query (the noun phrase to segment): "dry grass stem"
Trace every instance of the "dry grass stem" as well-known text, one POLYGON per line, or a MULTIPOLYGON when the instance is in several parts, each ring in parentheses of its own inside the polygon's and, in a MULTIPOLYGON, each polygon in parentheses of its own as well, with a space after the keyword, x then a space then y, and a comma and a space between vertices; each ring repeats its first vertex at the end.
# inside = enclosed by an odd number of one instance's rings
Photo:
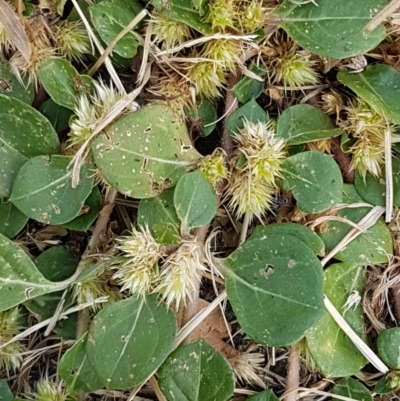
POLYGON ((363 30, 368 33, 372 31, 388 18, 396 11, 400 8, 400 0, 393 0, 386 6, 366 24, 363 30))
POLYGON ((386 128, 384 136, 385 161, 385 171, 386 193, 386 214, 385 219, 386 223, 390 223, 393 217, 393 181, 392 158, 392 152, 391 145, 392 147, 391 138, 391 130, 386 128))

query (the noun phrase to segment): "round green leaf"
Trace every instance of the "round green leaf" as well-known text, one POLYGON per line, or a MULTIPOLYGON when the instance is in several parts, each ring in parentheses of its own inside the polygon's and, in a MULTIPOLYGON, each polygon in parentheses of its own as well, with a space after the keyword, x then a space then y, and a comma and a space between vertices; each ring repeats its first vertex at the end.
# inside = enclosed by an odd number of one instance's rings
MULTIPOLYGON (((103 1, 89 8, 90 11, 92 22, 103 41, 108 45, 110 45, 117 35, 141 12, 142 8, 140 4, 134 0, 116 0, 112 2, 103 1)), ((137 34, 129 32, 120 39, 113 49, 116 53, 122 57, 129 59, 136 55, 139 43, 137 34)))
POLYGON ((205 180, 203 173, 200 170, 183 175, 178 182, 174 192, 174 203, 177 214, 184 226, 190 229, 208 224, 214 218, 217 211, 218 203, 218 199, 212 186, 209 182, 205 180))
POLYGON ((253 395, 247 400, 250 401, 278 401, 279 399, 274 393, 272 390, 266 390, 264 391, 253 395))
POLYGON ((400 370, 400 328, 396 327, 390 329, 384 330, 378 335, 377 346, 379 355, 386 364, 395 370, 400 370))
POLYGON ((43 294, 57 291, 66 287, 63 283, 56 283, 46 280, 29 257, 20 247, 4 236, 0 233, 0 266, 3 266, 0 270, 0 312, 9 309, 27 300, 43 294))
POLYGON ((319 109, 305 104, 300 104, 287 108, 278 119, 277 130, 277 136, 286 140, 287 145, 296 145, 337 136, 342 134, 343 130, 339 128, 335 128, 330 118, 319 109))
POLYGON ((80 180, 79 184, 76 188, 72 188, 71 183, 71 171, 67 168, 72 158, 58 155, 53 155, 50 159, 45 156, 41 156, 30 159, 20 170, 15 180, 10 200, 18 208, 27 216, 40 222, 53 225, 66 223, 74 219, 80 212, 85 200, 88 196, 92 189, 93 183, 93 175, 88 165, 83 165, 80 174, 80 180))
POLYGON ((240 103, 244 104, 253 99, 256 99, 263 93, 265 85, 265 79, 267 78, 267 74, 265 69, 261 68, 252 62, 249 68, 250 71, 255 74, 262 79, 262 81, 256 80, 247 76, 243 78, 232 88, 232 92, 233 92, 240 103))
POLYGON ((68 61, 58 58, 50 58, 43 63, 40 68, 39 75, 40 81, 46 91, 51 97, 53 101, 59 105, 71 110, 74 110, 80 95, 90 92, 92 88, 92 79, 88 76, 79 74, 75 68, 68 61))
MULTIPOLYGON (((348 337, 336 323, 326 310, 323 316, 306 334, 307 347, 314 361, 325 377, 343 377, 357 374, 363 368, 367 361, 357 348, 348 337)), ((361 304, 351 305, 346 304, 351 296, 357 294, 362 297, 365 286, 364 267, 345 263, 331 265, 325 272, 324 292, 350 326, 362 339, 366 340, 363 312, 361 304)))
POLYGON ((166 398, 170 401, 223 401, 227 400, 232 396, 235 382, 233 372, 231 367, 227 360, 204 340, 201 339, 193 343, 184 346, 171 353, 162 366, 159 371, 159 385, 166 398))
POLYGON ((29 81, 27 77, 22 78, 23 82, 22 84, 20 81, 11 71, 8 63, 0 63, 0 94, 12 97, 22 101, 28 104, 28 105, 32 104, 34 97, 34 92, 33 85, 29 81))
POLYGON ((380 26, 368 34, 363 31, 364 25, 387 4, 386 0, 335 0, 318 0, 318 6, 312 2, 300 5, 289 0, 285 0, 282 4, 274 13, 283 28, 293 40, 305 49, 322 56, 338 59, 346 58, 362 54, 372 49, 385 39, 386 31, 384 27, 380 26))
POLYGON ((73 111, 57 104, 52 99, 48 99, 40 106, 39 110, 51 123, 57 133, 60 133, 68 129, 69 129, 69 124, 70 118, 73 114, 73 111))
POLYGON ((40 155, 49 155, 58 152, 59 148, 59 141, 56 133, 48 120, 39 112, 20 100, 0 94, 0 196, 7 197, 10 195, 12 186, 19 170, 29 158, 40 155))
POLYGON ((152 234, 159 244, 176 244, 181 241, 180 230, 180 222, 175 209, 173 201, 174 192, 174 188, 171 188, 162 192, 161 194, 153 198, 147 199, 142 199, 139 204, 138 213, 138 224, 144 226, 148 226, 152 234))
MULTIPOLYGON (((340 380, 333 388, 331 392, 332 395, 338 395, 350 399, 362 401, 373 401, 373 398, 367 388, 363 384, 356 380, 350 377, 345 377, 340 380)), ((342 400, 333 396, 332 399, 337 401, 342 400)))
POLYGON ((86 346, 86 351, 89 361, 96 373, 109 389, 124 389, 136 386, 148 377, 150 373, 157 369, 164 361, 173 348, 177 325, 174 313, 158 300, 155 295, 151 295, 145 299, 133 297, 107 306, 97 314, 93 322, 86 346))
POLYGON ((189 110, 189 117, 194 121, 200 124, 202 131, 202 135, 206 136, 210 135, 216 127, 218 116, 214 106, 208 99, 204 99, 199 106, 195 106, 195 108, 189 110))
POLYGON ((272 234, 277 235, 291 235, 299 239, 305 243, 316 255, 320 255, 324 253, 325 247, 324 243, 318 235, 314 232, 308 228, 299 224, 289 223, 279 223, 275 224, 271 224, 264 226, 257 226, 252 234, 252 239, 258 238, 262 238, 263 236, 272 234))
POLYGON ((105 180, 120 192, 128 196, 139 198, 147 198, 156 196, 165 189, 174 186, 182 175, 200 158, 200 154, 195 150, 190 141, 186 126, 176 120, 171 109, 161 105, 152 105, 130 114, 107 127, 107 135, 97 137, 92 143, 92 150, 96 164, 105 180))
MULTIPOLYGON (((386 225, 381 219, 376 224, 369 228, 367 232, 363 233, 349 243, 344 250, 336 254, 334 258, 341 261, 350 263, 363 265, 370 264, 386 263, 388 260, 388 255, 392 254, 392 239, 389 231, 386 225)), ((330 221, 326 229, 320 236, 324 242, 328 252, 332 250, 352 228, 350 225, 339 221, 330 221)), ((338 211, 338 216, 345 218, 353 222, 357 223, 369 212, 369 208, 362 207, 360 208, 346 208, 338 211)), ((364 202, 358 194, 353 186, 345 184, 343 194, 343 203, 354 204, 352 203, 364 202)))
POLYGON ((66 384, 69 391, 74 392, 81 391, 86 393, 93 392, 105 387, 105 385, 95 372, 89 362, 86 353, 86 349, 87 333, 85 333, 62 357, 58 366, 58 371, 61 377, 66 384))
POLYGON ((365 70, 359 73, 339 72, 337 77, 339 81, 353 90, 356 94, 373 108, 377 112, 386 116, 388 120, 395 124, 400 124, 400 109, 398 106, 400 103, 400 72, 388 65, 382 64, 367 66, 365 70))
POLYGON ((342 200, 342 191, 343 181, 340 169, 334 160, 329 156, 321 152, 311 151, 300 153, 290 157, 281 164, 283 178, 281 184, 282 189, 289 191, 291 190, 299 208, 306 213, 320 213, 332 207, 342 200))
POLYGON ((316 323, 323 313, 322 271, 321 264, 312 251, 303 241, 291 235, 265 233, 262 237, 260 229, 258 234, 253 238, 252 236, 239 248, 224 260, 227 293, 238 320, 245 333, 260 344, 271 346, 283 346, 295 343, 301 339, 306 331, 316 323))
POLYGON ((22 229, 28 221, 28 217, 26 216, 13 205, 10 203, 4 203, 0 205, 0 233, 4 235, 9 238, 12 238, 18 234, 22 229))
POLYGON ((374 388, 374 392, 378 394, 388 394, 398 390, 398 388, 397 384, 400 378, 398 372, 397 375, 394 372, 390 372, 389 374, 384 377, 383 377, 376 383, 374 388))

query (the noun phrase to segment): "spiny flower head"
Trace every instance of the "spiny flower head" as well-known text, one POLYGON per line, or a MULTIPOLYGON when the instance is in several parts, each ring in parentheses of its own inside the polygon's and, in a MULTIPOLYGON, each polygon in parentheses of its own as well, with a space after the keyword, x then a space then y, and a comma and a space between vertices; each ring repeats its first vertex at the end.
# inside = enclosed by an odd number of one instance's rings
POLYGON ((322 100, 322 109, 325 113, 330 114, 339 115, 340 111, 344 109, 344 103, 342 95, 338 92, 332 89, 328 92, 325 93, 321 96, 322 100))
POLYGON ((246 162, 242 169, 247 169, 250 175, 257 181, 264 179, 271 185, 275 185, 275 178, 280 177, 280 165, 286 157, 285 140, 277 138, 270 122, 266 123, 254 123, 246 120, 242 129, 232 138, 237 145, 236 155, 239 153, 245 156, 246 162))
POLYGON ((191 38, 191 32, 189 26, 182 22, 177 21, 170 19, 163 15, 158 13, 154 13, 152 17, 152 23, 151 34, 155 36, 155 42, 160 43, 164 42, 167 49, 169 49, 173 47, 181 44, 187 40, 191 38))
POLYGON ((199 164, 199 168, 202 172, 206 180, 215 188, 216 188, 218 182, 228 177, 228 171, 225 164, 225 155, 220 151, 216 151, 212 155, 204 157, 199 164))
POLYGON ((198 95, 207 97, 208 98, 215 98, 221 96, 220 90, 226 82, 225 74, 223 68, 219 65, 215 63, 210 61, 211 62, 201 62, 192 64, 188 67, 188 71, 187 76, 196 86, 196 91, 198 95))
POLYGON ((68 139, 69 147, 73 147, 82 145, 94 131, 99 121, 104 118, 116 103, 124 97, 124 95, 113 88, 105 85, 102 81, 96 82, 94 81, 95 90, 94 95, 87 94, 81 95, 74 110, 76 115, 70 124, 69 141, 68 139))
POLYGON ((258 347, 252 346, 245 352, 240 354, 231 362, 235 375, 240 382, 253 386, 257 386, 262 388, 266 388, 266 385, 260 376, 261 365, 265 363, 265 357, 263 353, 257 352, 252 352, 258 347))
MULTIPOLYGON (((19 308, 14 308, 6 311, 0 312, 0 346, 8 342, 20 331, 21 327, 19 322, 20 318, 20 312, 19 308)), ((0 370, 5 368, 8 374, 12 370, 14 371, 19 368, 22 361, 22 353, 25 347, 20 342, 16 341, 4 347, 0 352, 0 370)))
POLYGON ((263 1, 261 0, 260 1, 252 0, 252 1, 244 3, 243 11, 241 12, 240 19, 241 25, 245 33, 250 33, 254 32, 259 29, 262 28, 263 24, 264 14, 263 1))
POLYGON ((125 261, 113 268, 117 270, 113 277, 122 285, 121 291, 127 290, 132 294, 140 296, 144 296, 151 291, 153 285, 157 279, 158 261, 166 255, 164 246, 157 243, 150 232, 148 226, 140 227, 137 231, 133 226, 130 235, 122 237, 118 239, 119 244, 116 248, 120 250, 125 261))
POLYGON ((215 30, 224 31, 227 27, 234 28, 234 22, 236 18, 236 13, 233 0, 211 0, 208 5, 208 11, 205 17, 205 21, 211 23, 212 29, 215 30))
POLYGON ((53 382, 46 378, 37 383, 37 391, 33 395, 35 401, 66 401, 68 395, 65 390, 62 382, 61 381, 57 384, 53 382))
POLYGON ((240 54, 243 53, 242 45, 241 41, 237 40, 227 39, 213 39, 205 43, 201 52, 199 56, 213 60, 217 64, 226 70, 234 72, 236 71, 236 66, 239 65, 243 66, 244 64, 240 58, 240 54))
POLYGON ((322 152, 329 154, 331 154, 332 150, 332 139, 330 138, 325 138, 327 139, 323 139, 313 142, 307 143, 307 148, 310 150, 314 150, 322 152))
POLYGON ((53 25, 53 29, 55 40, 62 55, 69 60, 74 60, 82 63, 85 54, 89 54, 91 50, 89 37, 86 29, 81 21, 71 22, 66 20, 53 25))
POLYGON ((159 293, 169 307, 174 301, 177 309, 181 303, 186 304, 187 298, 191 299, 193 295, 198 289, 201 279, 201 271, 205 269, 204 264, 204 255, 202 245, 194 239, 184 240, 176 252, 175 252, 166 259, 162 267, 162 271, 159 278, 157 285, 153 292, 159 293))

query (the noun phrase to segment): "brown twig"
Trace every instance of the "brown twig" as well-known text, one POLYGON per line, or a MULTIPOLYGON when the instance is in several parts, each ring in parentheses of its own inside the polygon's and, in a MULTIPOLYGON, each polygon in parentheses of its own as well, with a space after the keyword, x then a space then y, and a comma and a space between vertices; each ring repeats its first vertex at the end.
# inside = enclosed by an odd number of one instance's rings
POLYGON ((297 395, 297 390, 299 387, 299 380, 300 362, 299 347, 298 343, 290 347, 289 355, 289 359, 288 372, 286 382, 286 401, 296 401, 297 395))
POLYGON ((334 157, 338 164, 340 168, 346 183, 353 184, 355 179, 355 175, 354 171, 350 170, 351 161, 349 155, 344 153, 341 149, 340 145, 339 138, 332 138, 332 149, 334 157))
POLYGON ((374 30, 375 29, 398 9, 400 8, 400 0, 393 0, 386 6, 376 15, 367 23, 363 29, 364 31, 368 33, 374 30))

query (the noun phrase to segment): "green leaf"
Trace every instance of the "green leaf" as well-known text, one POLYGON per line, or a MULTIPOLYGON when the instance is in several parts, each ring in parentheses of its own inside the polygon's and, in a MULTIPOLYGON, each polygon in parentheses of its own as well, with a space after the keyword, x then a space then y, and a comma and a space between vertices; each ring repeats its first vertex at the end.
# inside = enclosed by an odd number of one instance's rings
MULTIPOLYGON (((392 255, 392 239, 388 229, 383 221, 379 220, 375 225, 368 229, 368 231, 360 235, 349 243, 344 250, 336 254, 334 258, 341 261, 361 265, 384 263, 388 262, 388 255, 392 255)), ((325 244, 327 252, 330 252, 352 228, 348 223, 336 221, 329 222, 325 231, 320 235, 325 244)), ((359 208, 347 208, 339 210, 337 215, 353 222, 358 223, 371 209, 364 207, 359 208)), ((345 184, 343 190, 343 203, 352 204, 364 201, 357 193, 354 186, 345 184)))
POLYGON ((212 186, 204 177, 203 173, 200 170, 183 175, 178 182, 174 192, 174 203, 177 214, 184 226, 190 229, 208 224, 215 217, 218 206, 218 199, 212 186))
POLYGON ((394 327, 395 328, 386 329, 379 333, 377 341, 378 352, 383 361, 390 367, 395 370, 400 370, 400 328, 394 327))
POLYGON ((69 392, 76 392, 81 391, 87 393, 93 392, 105 387, 105 385, 93 369, 88 360, 86 349, 87 333, 85 333, 62 357, 58 366, 58 371, 61 377, 66 384, 69 392))
POLYGON ((204 136, 207 136, 211 134, 215 128, 217 123, 218 117, 217 113, 214 106, 208 99, 204 99, 201 104, 194 109, 190 109, 188 115, 193 122, 200 124, 200 128, 204 136))
POLYGON ((287 108, 278 119, 277 130, 277 136, 286 140, 287 145, 296 145, 319 140, 334 137, 342 134, 343 130, 335 127, 329 117, 319 109, 305 104, 300 104, 287 108))
POLYGON ((76 188, 72 188, 71 183, 71 172, 67 169, 72 158, 58 155, 53 155, 50 159, 45 156, 40 156, 30 159, 20 170, 15 180, 11 196, 10 201, 27 216, 40 222, 53 225, 67 223, 76 217, 80 212, 85 200, 91 191, 93 184, 93 175, 88 165, 83 165, 80 174, 80 180, 79 184, 76 188))
POLYGON ((12 73, 8 63, 3 63, 3 61, 0 65, 0 94, 18 99, 28 104, 28 105, 32 104, 34 97, 34 92, 33 85, 29 81, 27 77, 22 78, 23 82, 22 84, 17 77, 12 73))
POLYGON ((337 77, 339 81, 351 89, 362 99, 367 103, 378 113, 383 114, 394 124, 400 124, 400 110, 398 106, 400 103, 400 72, 390 66, 381 64, 371 66, 367 66, 363 71, 359 73, 339 72, 337 77))
POLYGON ((235 95, 240 103, 244 104, 252 99, 256 99, 263 93, 265 84, 265 80, 267 76, 265 69, 259 67, 255 64, 251 63, 249 70, 261 78, 264 81, 259 81, 246 76, 239 81, 232 89, 232 91, 235 95))
POLYGON ((235 381, 231 366, 225 358, 205 341, 201 339, 193 343, 184 346, 171 353, 159 370, 159 384, 161 390, 169 401, 224 401, 229 399, 233 394, 235 381))
POLYGON ((263 239, 264 236, 272 234, 277 235, 291 235, 298 238, 308 246, 316 255, 320 255, 324 253, 325 247, 324 243, 318 235, 307 227, 298 224, 290 223, 278 223, 276 224, 271 224, 264 226, 257 226, 252 234, 252 239, 258 238, 263 239))
MULTIPOLYGON (((366 360, 349 338, 336 323, 326 310, 323 316, 306 334, 307 347, 314 361, 325 377, 343 377, 357 374, 367 362, 366 360)), ((364 324, 363 312, 361 304, 353 305, 346 304, 350 298, 356 294, 362 297, 365 286, 365 275, 363 267, 346 263, 332 264, 325 272, 324 288, 324 292, 349 325, 362 339, 366 339, 364 324)))
MULTIPOLYGON (((368 173, 366 174, 365 181, 360 173, 356 172, 355 179, 355 188, 357 192, 365 202, 375 206, 386 206, 386 186, 384 178, 378 178, 368 173)), ((400 161, 396 158, 392 158, 393 184, 393 200, 394 206, 400 206, 400 161)))
POLYGON ((321 264, 312 251, 303 241, 291 235, 265 233, 261 236, 262 228, 255 237, 251 236, 244 244, 224 260, 227 294, 240 325, 246 334, 260 344, 271 346, 283 346, 295 343, 301 339, 306 331, 315 324, 322 315, 324 310, 322 296, 322 271, 321 264))
POLYGON ((140 200, 138 211, 138 224, 143 226, 147 225, 149 227, 150 231, 158 243, 167 245, 170 244, 177 244, 181 241, 180 230, 180 222, 173 203, 174 190, 173 188, 164 191, 159 195, 153 198, 140 200))
POLYGON ((133 297, 107 306, 97 314, 93 322, 86 346, 86 352, 90 363, 101 380, 106 383, 108 389, 125 389, 138 385, 163 363, 173 347, 177 326, 174 313, 158 300, 155 295, 150 295, 146 299, 133 297))
POLYGON ((272 390, 266 390, 264 391, 253 395, 247 400, 250 401, 278 401, 279 399, 274 393, 272 390))
MULTIPOLYGON (((350 399, 362 401, 373 401, 373 398, 367 388, 363 384, 356 380, 350 377, 345 377, 340 380, 333 388, 331 392, 332 395, 338 395, 350 399)), ((333 396, 332 399, 335 400, 343 400, 333 396)))
POLYGON ((231 135, 234 134, 243 128, 245 120, 255 123, 260 123, 258 122, 266 123, 269 119, 268 113, 261 108, 254 98, 232 113, 232 115, 228 118, 227 127, 231 135))
POLYGON ((69 122, 70 118, 73 114, 72 110, 68 109, 57 104, 51 99, 49 99, 40 106, 39 110, 51 123, 57 133, 60 133, 68 129, 69 129, 69 122))
POLYGON ((374 392, 378 394, 388 394, 398 390, 398 385, 396 384, 400 381, 400 377, 398 373, 390 372, 387 376, 383 377, 376 383, 374 388, 374 392))
MULTIPOLYGON (((103 1, 89 8, 90 11, 92 22, 103 41, 109 46, 115 38, 142 10, 142 6, 135 0, 116 0, 112 2, 103 1)), ((113 51, 122 57, 129 59, 136 55, 139 43, 138 40, 138 34, 131 31, 124 35, 124 37, 119 40, 113 49, 113 51)))
POLYGON ((380 26, 368 34, 363 31, 364 26, 387 4, 387 0, 354 0, 350 2, 346 0, 318 0, 318 7, 312 2, 303 5, 299 5, 289 0, 285 0, 274 13, 283 28, 295 42, 305 49, 321 56, 341 59, 363 54, 374 48, 385 39, 386 31, 384 27, 380 26))
POLYGON ((11 239, 17 235, 22 229, 28 221, 28 217, 21 212, 12 204, 7 202, 7 203, 0 204, 0 233, 11 239))
POLYGON ((55 103, 68 109, 74 110, 80 96, 90 92, 92 88, 92 79, 88 76, 79 74, 75 68, 68 61, 58 58, 51 58, 42 63, 39 72, 40 82, 55 103))
POLYGON ((8 386, 7 381, 3 379, 1 379, 0 382, 0 401, 13 401, 14 397, 9 387, 8 386))
POLYGON ((342 191, 343 181, 340 169, 334 160, 329 156, 321 152, 310 151, 297 154, 286 159, 281 165, 283 178, 281 185, 282 189, 287 191, 291 190, 299 208, 306 213, 320 213, 332 207, 342 200, 342 191))
POLYGON ((176 120, 170 108, 162 105, 152 105, 130 114, 107 127, 107 136, 100 136, 92 141, 92 150, 96 164, 105 180, 120 192, 128 196, 136 198, 147 198, 156 196, 167 188, 175 186, 180 177, 200 158, 200 154, 195 150, 190 141, 186 126, 176 120))
POLYGON ((151 3, 154 7, 164 15, 170 19, 180 22, 182 22, 194 29, 198 31, 204 35, 210 35, 214 33, 212 29, 210 24, 203 22, 201 16, 204 13, 203 6, 199 9, 203 10, 202 14, 197 10, 200 6, 198 0, 172 0, 167 3, 163 0, 152 0, 151 3), (197 4, 193 4, 196 1, 197 4))
POLYGON ((101 210, 102 204, 102 198, 98 186, 94 186, 92 190, 88 197, 84 202, 83 209, 88 208, 87 213, 80 215, 71 221, 62 225, 64 227, 71 230, 86 232, 94 222, 99 214, 101 210))
POLYGON ((46 280, 38 270, 35 265, 24 251, 10 240, 0 233, 0 266, 3 266, 0 270, 0 312, 9 309, 27 300, 46 293, 50 293, 65 288, 64 283, 56 283, 46 280))
POLYGON ((0 95, 0 174, 1 178, 0 183, 0 196, 7 197, 10 195, 12 186, 19 170, 29 158, 40 155, 49 155, 58 152, 59 148, 59 141, 56 133, 48 120, 37 111, 30 106, 21 101, 8 96, 0 95))

